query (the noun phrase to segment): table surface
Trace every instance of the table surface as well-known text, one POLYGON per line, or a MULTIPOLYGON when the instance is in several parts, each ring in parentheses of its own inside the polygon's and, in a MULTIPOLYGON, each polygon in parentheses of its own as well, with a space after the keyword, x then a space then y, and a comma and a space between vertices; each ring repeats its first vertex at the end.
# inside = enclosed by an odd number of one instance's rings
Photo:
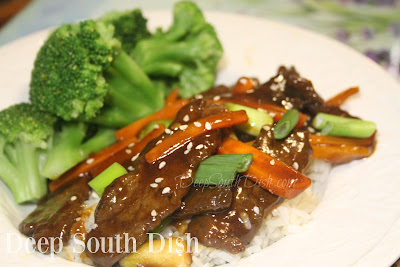
MULTIPOLYGON (((205 10, 246 14, 289 23, 321 33, 337 39, 349 45, 365 54, 379 63, 400 82, 400 0, 268 0, 194 0, 200 7, 205 10)), ((123 9, 137 7, 148 10, 161 9, 171 9, 175 0, 67 0, 33 0, 28 6, 0 30, 0 45, 11 41, 41 29, 86 18, 99 16, 110 10, 117 9, 123 9)))

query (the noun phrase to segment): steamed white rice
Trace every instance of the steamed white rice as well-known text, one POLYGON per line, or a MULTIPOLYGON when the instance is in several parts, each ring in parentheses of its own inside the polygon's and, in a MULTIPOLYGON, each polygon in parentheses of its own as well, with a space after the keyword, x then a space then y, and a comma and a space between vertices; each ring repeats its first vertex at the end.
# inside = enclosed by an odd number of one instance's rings
MULTIPOLYGON (((193 244, 192 246, 193 260, 192 267, 232 266, 236 266, 242 257, 246 257, 258 252, 277 241, 286 236, 301 231, 303 226, 312 220, 312 212, 317 206, 319 201, 322 197, 326 187, 331 165, 322 161, 314 160, 311 165, 307 174, 306 174, 313 182, 312 186, 295 198, 290 200, 285 200, 268 214, 258 233, 253 239, 244 252, 237 254, 233 254, 217 249, 199 245, 196 252, 193 244)), ((81 250, 72 239, 70 242, 59 255, 71 261, 93 265, 93 262, 83 253, 74 253, 74 247, 76 252, 81 250)), ((97 195, 93 195, 85 202, 86 208, 90 210, 90 215, 79 219, 84 221, 86 233, 97 227, 94 220, 94 211, 99 199, 97 195)), ((181 237, 185 239, 187 237, 180 234, 174 226, 168 226, 160 234, 165 237, 181 237)))

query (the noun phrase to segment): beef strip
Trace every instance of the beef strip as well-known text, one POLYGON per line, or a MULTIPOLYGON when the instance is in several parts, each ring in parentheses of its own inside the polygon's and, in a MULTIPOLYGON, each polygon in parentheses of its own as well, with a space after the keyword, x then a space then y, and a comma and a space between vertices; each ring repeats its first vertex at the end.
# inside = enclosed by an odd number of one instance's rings
MULTIPOLYGON (((80 217, 80 211, 82 208, 82 203, 88 199, 90 191, 88 184, 88 179, 83 178, 53 193, 49 194, 39 201, 37 208, 22 221, 19 226, 20 232, 28 236, 32 236, 36 242, 42 237, 50 241, 50 238, 60 238, 65 246, 70 238, 72 225, 75 223, 76 218, 80 217)), ((41 252, 48 252, 48 246, 42 245, 41 252)), ((55 240, 55 249, 57 250, 59 245, 58 240, 55 240)), ((41 244, 45 244, 43 240, 41 244)))
MULTIPOLYGON (((232 205, 228 211, 217 214, 215 213, 194 217, 188 227, 188 231, 200 241, 204 245, 226 250, 231 253, 238 253, 245 250, 245 245, 250 242, 262 224, 264 216, 279 202, 279 197, 268 192, 252 181, 242 178, 239 183, 238 187, 234 188, 232 205)), ((274 140, 271 129, 264 127, 254 143, 256 148, 280 160, 286 164, 296 167, 300 171, 305 171, 312 153, 308 140, 308 132, 303 130, 295 130, 286 138, 282 140, 274 140)))
POLYGON ((278 140, 273 137, 273 129, 267 126, 264 126, 261 131, 254 144, 254 147, 278 159, 287 165, 291 166, 295 168, 301 172, 305 171, 311 158, 312 154, 312 149, 309 143, 309 134, 307 130, 298 129, 294 129, 290 135, 284 139, 278 140))
MULTIPOLYGON (((135 170, 117 179, 106 188, 95 212, 95 221, 98 227, 90 232, 87 237, 88 242, 93 238, 112 238, 111 244, 106 242, 104 251, 99 250, 93 254, 87 250, 87 254, 97 266, 111 266, 129 253, 133 251, 132 237, 136 239, 136 248, 146 241, 148 232, 154 230, 162 221, 180 207, 182 198, 189 192, 195 172, 201 162, 206 158, 216 153, 222 139, 223 131, 216 130, 194 139, 191 143, 191 149, 187 149, 187 145, 179 148, 166 157, 151 164, 146 162, 144 155, 160 141, 168 137, 169 133, 163 134, 149 143, 132 165, 135 170), (121 250, 116 252, 117 242, 121 250), (196 148, 201 143, 202 147, 196 148), (125 241, 129 243, 125 247, 125 241), (110 251, 113 247, 115 251, 110 251), (190 152, 185 153, 186 149, 190 152), (118 235, 121 239, 117 239, 118 235)), ((206 116, 227 111, 224 107, 209 101, 198 100, 188 104, 179 111, 175 120, 171 125, 186 124, 206 116)))
POLYGON ((234 189, 232 205, 228 211, 221 213, 213 213, 194 217, 188 227, 188 231, 193 236, 198 238, 199 242, 206 246, 219 248, 234 254, 245 251, 245 245, 250 242, 260 227, 262 223, 265 214, 279 201, 279 197, 270 193, 246 178, 242 178, 234 189))
POLYGON ((324 100, 318 95, 310 81, 300 76, 293 66, 288 69, 283 66, 279 67, 277 75, 273 77, 267 82, 258 87, 254 92, 245 95, 261 102, 273 103, 284 108, 289 109, 295 108, 314 117, 318 112, 322 112, 345 117, 352 117, 351 115, 337 107, 326 105, 324 100))
POLYGON ((178 219, 183 219, 192 217, 192 216, 210 212, 219 212, 223 211, 227 209, 231 206, 232 200, 232 192, 230 186, 215 186, 211 187, 199 186, 192 186, 188 194, 183 200, 179 209, 175 212, 173 216, 178 219))

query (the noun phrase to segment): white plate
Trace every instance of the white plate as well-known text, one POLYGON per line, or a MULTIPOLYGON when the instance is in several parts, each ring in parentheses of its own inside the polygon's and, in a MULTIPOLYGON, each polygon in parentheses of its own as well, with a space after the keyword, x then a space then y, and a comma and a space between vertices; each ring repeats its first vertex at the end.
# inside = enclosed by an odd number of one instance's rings
MULTIPOLYGON (((380 67, 365 57, 340 43, 301 29, 257 18, 236 15, 216 13, 207 13, 207 17, 215 26, 223 44, 225 54, 218 77, 218 83, 232 84, 240 76, 256 76, 263 82, 273 76, 280 64, 295 65, 301 75, 313 81, 316 90, 325 98, 351 86, 358 85, 361 89, 359 96, 353 97, 345 106, 351 113, 376 122, 379 130, 377 150, 372 157, 334 168, 331 173, 329 185, 321 203, 313 214, 313 219, 301 233, 288 236, 264 250, 243 260, 243 266, 260 266, 268 263, 274 266, 390 266, 400 255, 400 178, 398 172, 400 161, 400 148, 398 139, 400 107, 400 86, 380 67)), ((27 95, 31 68, 36 53, 48 32, 42 31, 0 48, 0 87, 1 91, 0 108, 28 99, 27 95)), ((53 259, 36 254, 16 253, 6 253, 6 233, 14 233, 11 244, 16 245, 17 226, 28 208, 23 209, 14 204, 8 190, 2 185, 0 199, 0 233, 5 236, 0 237, 0 265, 31 266, 78 266, 59 258, 53 259)), ((171 19, 169 12, 146 12, 151 26, 168 25, 171 19)))

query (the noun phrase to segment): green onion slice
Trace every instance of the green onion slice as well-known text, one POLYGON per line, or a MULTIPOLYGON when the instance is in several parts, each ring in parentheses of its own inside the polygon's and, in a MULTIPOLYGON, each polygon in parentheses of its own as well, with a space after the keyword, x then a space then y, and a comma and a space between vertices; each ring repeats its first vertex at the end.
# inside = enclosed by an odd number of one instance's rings
POLYGON ((172 121, 170 120, 157 120, 159 121, 154 121, 149 123, 147 126, 142 129, 139 135, 139 140, 143 139, 143 138, 153 130, 156 125, 161 124, 166 125, 164 126, 168 128, 172 121))
POLYGON ((170 217, 168 217, 164 219, 158 227, 151 231, 149 232, 152 233, 159 233, 163 231, 167 226, 171 224, 172 220, 172 218, 170 217))
POLYGON ((375 132, 376 128, 376 124, 374 122, 359 120, 361 119, 346 118, 334 115, 323 113, 318 113, 315 117, 312 122, 312 126, 316 129, 321 131, 321 134, 325 135, 345 137, 360 138, 367 138, 371 136, 375 132))
POLYGON ((194 180, 194 184, 205 185, 231 185, 237 175, 235 174, 247 171, 253 160, 253 154, 231 154, 229 155, 215 155, 208 158, 202 161, 196 173, 194 180))
POLYGON ((297 109, 291 109, 286 112, 279 121, 274 128, 273 134, 275 139, 282 139, 288 136, 293 129, 294 129, 298 122, 299 118, 299 113, 297 109))
POLYGON ((105 188, 109 185, 117 178, 127 173, 127 171, 123 166, 116 162, 115 162, 93 179, 89 182, 89 186, 92 187, 99 196, 102 196, 103 193, 105 188))
POLYGON ((240 130, 250 135, 254 136, 258 136, 260 132, 262 127, 265 125, 272 125, 273 123, 273 119, 270 115, 265 112, 245 106, 237 104, 231 103, 225 103, 224 105, 231 111, 237 111, 242 110, 246 111, 247 114, 249 118, 248 122, 243 124, 237 125, 236 127, 240 130))

